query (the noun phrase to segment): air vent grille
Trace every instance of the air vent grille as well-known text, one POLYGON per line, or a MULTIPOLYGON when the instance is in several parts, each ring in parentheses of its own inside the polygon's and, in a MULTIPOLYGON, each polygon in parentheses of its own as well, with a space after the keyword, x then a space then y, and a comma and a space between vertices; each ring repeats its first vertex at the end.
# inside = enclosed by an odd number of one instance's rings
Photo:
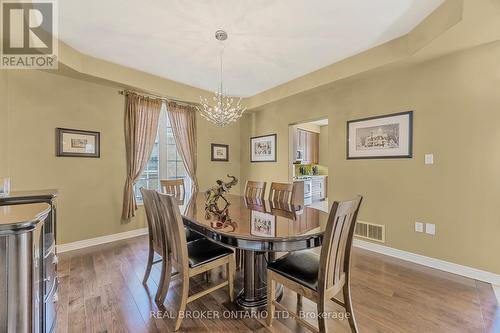
POLYGON ((355 236, 367 239, 384 243, 385 241, 385 226, 383 225, 374 224, 360 221, 357 221, 355 228, 355 236))

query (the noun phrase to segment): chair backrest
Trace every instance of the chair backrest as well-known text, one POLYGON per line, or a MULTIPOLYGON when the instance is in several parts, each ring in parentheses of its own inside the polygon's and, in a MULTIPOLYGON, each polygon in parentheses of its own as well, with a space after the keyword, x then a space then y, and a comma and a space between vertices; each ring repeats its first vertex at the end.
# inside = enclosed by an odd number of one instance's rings
POLYGON ((282 183, 278 183, 272 182, 271 185, 269 193, 269 201, 272 201, 286 203, 290 203, 292 198, 294 186, 294 184, 282 183))
POLYGON ((184 179, 180 178, 182 179, 161 179, 160 182, 161 193, 173 195, 177 199, 179 200, 183 200, 185 195, 185 190, 184 179))
POLYGON ((159 216, 159 210, 158 212, 157 202, 156 191, 142 188, 140 189, 142 196, 148 225, 149 237, 150 244, 156 253, 162 256, 166 255, 167 251, 167 244, 166 231, 163 226, 159 216))
POLYGON ((160 220, 165 225, 169 249, 173 262, 181 265, 183 269, 188 269, 188 259, 186 235, 177 199, 172 195, 157 193, 157 202, 160 220))
POLYGON ((361 203, 363 197, 359 196, 357 198, 349 201, 339 202, 334 202, 330 212, 325 232, 324 231, 323 242, 320 257, 320 263, 318 281, 318 291, 323 291, 328 289, 335 285, 344 283, 348 281, 349 277, 351 254, 351 250, 357 216, 361 203))
POLYGON ((263 181, 247 181, 244 196, 247 198, 258 198, 263 200, 264 199, 265 191, 267 183, 263 181))

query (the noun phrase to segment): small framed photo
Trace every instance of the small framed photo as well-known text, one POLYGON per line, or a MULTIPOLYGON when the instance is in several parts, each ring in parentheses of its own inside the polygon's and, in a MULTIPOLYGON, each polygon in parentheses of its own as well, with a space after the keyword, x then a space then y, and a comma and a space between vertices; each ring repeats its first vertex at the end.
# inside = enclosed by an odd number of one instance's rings
POLYGON ((271 135, 253 137, 250 139, 250 143, 251 147, 250 152, 251 153, 250 160, 252 162, 276 162, 277 138, 276 133, 271 135))
POLYGON ((61 128, 56 128, 56 156, 65 157, 85 157, 100 158, 100 132, 61 128))
POLYGON ((347 122, 347 149, 346 151, 347 159, 373 159, 396 158, 412 158, 413 122, 413 111, 405 112, 354 120, 347 122))
POLYGON ((264 237, 276 237, 276 216, 258 211, 251 210, 251 234, 255 236, 264 237))
POLYGON ((211 146, 211 161, 218 161, 225 162, 229 161, 229 145, 221 144, 216 144, 212 143, 211 146))

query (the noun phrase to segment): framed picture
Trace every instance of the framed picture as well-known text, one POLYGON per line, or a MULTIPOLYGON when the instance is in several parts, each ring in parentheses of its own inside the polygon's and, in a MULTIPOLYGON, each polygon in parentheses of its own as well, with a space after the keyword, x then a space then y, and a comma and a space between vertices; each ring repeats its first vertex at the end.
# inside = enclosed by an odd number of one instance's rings
POLYGON ((229 161, 229 145, 221 144, 216 144, 212 143, 211 146, 211 161, 221 161, 225 162, 229 161))
POLYGON ((98 132, 61 128, 56 128, 56 156, 69 157, 87 157, 100 158, 100 133, 98 132))
POLYGON ((413 111, 405 112, 349 121, 347 123, 347 159, 371 159, 394 158, 412 158, 413 116, 413 111))
POLYGON ((271 135, 252 137, 250 140, 250 146, 251 162, 276 162, 277 137, 276 133, 271 135))
POLYGON ((276 216, 258 211, 251 210, 251 234, 255 236, 264 237, 276 237, 276 216))

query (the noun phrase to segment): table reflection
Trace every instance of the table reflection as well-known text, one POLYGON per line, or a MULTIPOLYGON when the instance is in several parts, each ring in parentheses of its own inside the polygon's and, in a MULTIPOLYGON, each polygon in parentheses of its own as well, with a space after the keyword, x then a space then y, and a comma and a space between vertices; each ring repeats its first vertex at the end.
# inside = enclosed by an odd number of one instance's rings
POLYGON ((184 218, 203 227, 217 232, 247 239, 273 239, 292 238, 308 235, 321 234, 326 226, 327 214, 312 208, 302 206, 264 200, 257 198, 249 198, 233 195, 225 195, 229 204, 225 209, 228 217, 222 220, 215 214, 207 214, 205 210, 205 198, 203 193, 195 193, 188 196, 179 203, 184 218))

